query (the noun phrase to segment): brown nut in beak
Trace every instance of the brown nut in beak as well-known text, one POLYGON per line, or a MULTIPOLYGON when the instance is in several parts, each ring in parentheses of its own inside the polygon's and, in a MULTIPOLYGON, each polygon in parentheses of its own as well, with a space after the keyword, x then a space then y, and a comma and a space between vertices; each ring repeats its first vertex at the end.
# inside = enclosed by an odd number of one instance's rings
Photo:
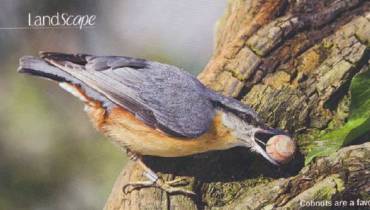
POLYGON ((294 141, 289 136, 285 135, 275 135, 269 139, 266 145, 266 151, 269 156, 276 161, 282 164, 288 163, 294 156, 296 149, 296 145, 294 141))

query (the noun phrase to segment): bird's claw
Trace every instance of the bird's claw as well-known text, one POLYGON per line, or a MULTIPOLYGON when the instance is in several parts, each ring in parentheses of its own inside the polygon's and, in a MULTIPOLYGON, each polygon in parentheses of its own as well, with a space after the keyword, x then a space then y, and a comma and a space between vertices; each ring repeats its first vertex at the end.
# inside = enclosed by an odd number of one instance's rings
POLYGON ((189 182, 186 178, 182 177, 178 177, 178 178, 173 179, 175 180, 165 181, 161 179, 157 181, 161 181, 168 185, 175 187, 176 186, 185 186, 189 184, 189 182))
POLYGON ((124 194, 127 194, 133 192, 134 190, 138 190, 142 188, 151 187, 153 187, 153 185, 156 184, 151 181, 141 181, 139 182, 140 181, 136 182, 130 183, 124 185, 122 191, 123 189, 124 194))
POLYGON ((183 194, 191 196, 195 195, 196 194, 192 191, 184 189, 177 186, 184 186, 190 183, 184 178, 179 178, 169 181, 164 181, 163 179, 159 178, 158 180, 154 182, 150 181, 146 181, 134 182, 126 184, 123 188, 123 192, 126 194, 133 192, 134 190, 138 190, 143 188, 154 187, 159 188, 170 194, 183 194))

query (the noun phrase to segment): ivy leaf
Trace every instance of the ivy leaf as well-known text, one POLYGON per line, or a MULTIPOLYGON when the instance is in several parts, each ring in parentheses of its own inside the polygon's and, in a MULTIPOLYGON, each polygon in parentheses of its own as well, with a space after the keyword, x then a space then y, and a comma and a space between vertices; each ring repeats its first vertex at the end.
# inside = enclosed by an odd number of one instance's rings
POLYGON ((341 128, 327 133, 320 136, 316 146, 313 147, 306 157, 305 162, 306 165, 316 157, 323 156, 327 156, 333 153, 343 146, 349 144, 358 138, 370 132, 370 69, 363 72, 358 74, 352 79, 350 88, 351 98, 350 111, 350 115, 347 122, 341 128))

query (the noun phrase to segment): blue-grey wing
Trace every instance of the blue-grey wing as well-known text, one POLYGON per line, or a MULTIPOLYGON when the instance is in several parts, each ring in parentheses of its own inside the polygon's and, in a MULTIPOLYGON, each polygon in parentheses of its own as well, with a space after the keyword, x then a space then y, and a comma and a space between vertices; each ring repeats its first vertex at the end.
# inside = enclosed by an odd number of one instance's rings
POLYGON ((139 119, 151 126, 155 127, 169 134, 189 138, 199 136, 207 131, 211 124, 214 116, 214 108, 212 103, 205 94, 205 87, 193 76, 173 66, 145 60, 126 57, 111 56, 74 55, 55 53, 43 53, 42 56, 48 63, 57 67, 106 97, 114 103, 122 106, 134 114, 139 119))

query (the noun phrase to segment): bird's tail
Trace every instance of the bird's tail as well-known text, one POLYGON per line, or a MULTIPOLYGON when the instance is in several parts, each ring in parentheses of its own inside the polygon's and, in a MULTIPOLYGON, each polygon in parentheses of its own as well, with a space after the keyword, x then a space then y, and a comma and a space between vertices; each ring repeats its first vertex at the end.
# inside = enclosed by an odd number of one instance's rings
POLYGON ((59 82, 72 82, 77 83, 76 78, 64 71, 50 64, 43 59, 41 58, 30 56, 25 56, 20 59, 19 63, 18 72, 21 73, 29 74, 29 75, 41 77, 53 80, 59 82))
MULTIPOLYGON (((21 58, 19 63, 18 72, 30 75, 44 78, 52 80, 61 83, 66 83, 74 85, 79 87, 81 91, 83 91, 87 96, 103 103, 103 104, 108 106, 111 102, 104 96, 94 89, 90 87, 70 73, 62 69, 57 67, 50 63, 47 62, 48 58, 62 62, 65 61, 61 57, 68 61, 72 61, 73 56, 68 57, 68 54, 54 53, 41 53, 41 58, 30 56, 25 56, 21 58)), ((77 60, 73 60, 73 61, 78 63, 77 60)), ((66 91, 70 92, 74 94, 69 90, 66 91)))

